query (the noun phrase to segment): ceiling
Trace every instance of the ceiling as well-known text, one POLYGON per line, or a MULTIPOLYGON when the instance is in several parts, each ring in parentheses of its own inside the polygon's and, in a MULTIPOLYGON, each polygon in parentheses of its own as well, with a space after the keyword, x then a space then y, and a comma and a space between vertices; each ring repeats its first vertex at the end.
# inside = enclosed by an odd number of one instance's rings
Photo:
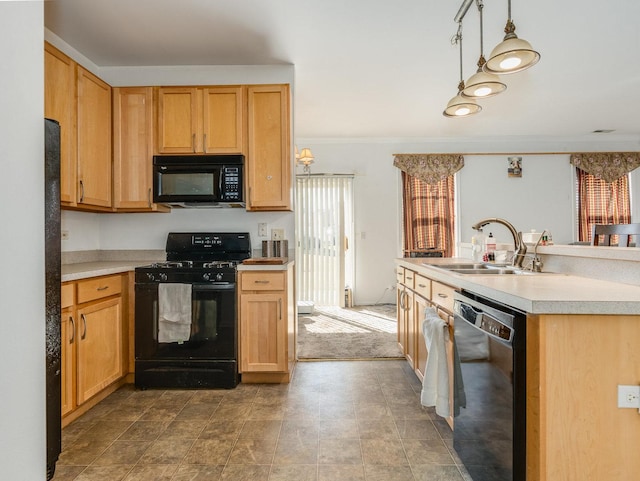
MULTIPOLYGON (((458 48, 450 43, 457 27, 454 18, 463 0, 140 0, 51 0, 45 2, 45 27, 100 67, 120 66, 293 64, 295 68, 295 131, 298 138, 452 139, 515 138, 581 139, 611 142, 616 139, 640 143, 640 124, 637 113, 640 102, 640 29, 636 26, 640 13, 640 1, 624 0, 609 3, 593 0, 512 0, 512 16, 519 36, 529 41, 541 54, 541 61, 528 71, 501 77, 509 87, 505 93, 481 102, 484 111, 466 119, 448 119, 441 114, 448 100, 456 94, 459 77, 458 48), (612 134, 592 133, 599 129, 613 129, 612 134)), ((484 0, 484 56, 502 39, 507 15, 507 0, 484 0)), ((473 4, 463 21, 464 79, 475 72, 479 52, 479 14, 473 4)))

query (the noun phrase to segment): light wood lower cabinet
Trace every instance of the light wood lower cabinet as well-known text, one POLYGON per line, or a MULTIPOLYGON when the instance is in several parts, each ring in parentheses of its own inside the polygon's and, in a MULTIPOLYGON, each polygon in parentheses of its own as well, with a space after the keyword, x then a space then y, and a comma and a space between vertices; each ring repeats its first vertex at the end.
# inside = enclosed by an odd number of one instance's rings
POLYGON ((120 297, 115 297, 104 301, 92 303, 77 310, 78 326, 77 330, 79 333, 77 347, 77 401, 79 406, 123 375, 122 324, 122 303, 120 297))
POLYGON ((75 406, 74 392, 75 382, 75 367, 76 363, 75 354, 75 344, 76 340, 75 335, 75 320, 76 316, 75 311, 75 287, 74 283, 62 284, 61 293, 61 305, 62 309, 61 318, 61 414, 64 416, 71 412, 75 406))
POLYGON ((293 268, 281 271, 244 271, 239 273, 240 281, 239 301, 240 311, 240 368, 242 375, 242 382, 288 382, 291 376, 295 359, 296 325, 293 290, 293 268))
POLYGON ((126 277, 119 275, 111 275, 62 284, 62 350, 61 354, 62 366, 62 407, 63 425, 78 417, 109 393, 119 385, 117 381, 122 380, 125 375, 126 356, 125 329, 126 277))
MULTIPOLYGON (((453 351, 454 336, 453 295, 454 291, 452 287, 430 279, 403 267, 397 267, 398 290, 398 344, 409 364, 421 382, 424 380, 426 363, 429 355, 423 333, 422 327, 427 308, 435 307, 438 314, 447 324, 449 339, 445 346, 448 366, 450 410, 453 414, 453 351)), ((448 424, 453 428, 453 415, 451 414, 447 419, 448 424)))

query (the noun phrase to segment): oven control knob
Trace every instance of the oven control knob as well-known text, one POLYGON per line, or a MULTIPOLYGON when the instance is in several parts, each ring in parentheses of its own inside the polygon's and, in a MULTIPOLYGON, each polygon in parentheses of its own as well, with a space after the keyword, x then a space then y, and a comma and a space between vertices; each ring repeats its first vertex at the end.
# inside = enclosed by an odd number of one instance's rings
POLYGON ((146 275, 148 279, 148 280, 153 281, 155 280, 155 277, 153 273, 146 273, 146 275))
POLYGON ((222 281, 223 277, 223 274, 221 273, 217 273, 216 276, 216 280, 218 281, 222 281))
POLYGON ((212 278, 211 277, 210 273, 204 273, 202 276, 203 280, 208 281, 212 278))
POLYGON ((167 281, 167 274, 165 273, 160 273, 159 275, 159 279, 162 281, 167 281))

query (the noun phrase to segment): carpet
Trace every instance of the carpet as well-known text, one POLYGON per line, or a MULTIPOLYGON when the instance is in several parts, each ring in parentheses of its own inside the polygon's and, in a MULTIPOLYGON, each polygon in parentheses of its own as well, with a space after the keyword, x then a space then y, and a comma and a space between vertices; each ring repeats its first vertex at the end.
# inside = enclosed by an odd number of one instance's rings
POLYGON ((351 308, 344 308, 329 306, 315 307, 313 314, 298 315, 298 359, 364 359, 387 358, 404 358, 397 344, 397 331, 396 306, 391 303, 371 306, 359 306, 351 308))

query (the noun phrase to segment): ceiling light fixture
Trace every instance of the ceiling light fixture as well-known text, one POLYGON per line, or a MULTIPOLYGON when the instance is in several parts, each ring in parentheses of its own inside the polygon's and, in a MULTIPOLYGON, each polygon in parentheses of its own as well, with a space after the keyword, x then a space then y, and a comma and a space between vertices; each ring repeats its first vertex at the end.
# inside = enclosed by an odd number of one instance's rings
POLYGON ((507 88, 506 84, 502 83, 496 74, 484 72, 482 67, 486 64, 486 60, 483 54, 483 9, 484 5, 482 0, 475 0, 479 11, 480 23, 480 56, 477 64, 478 66, 477 72, 470 77, 467 82, 465 87, 462 91, 462 96, 470 98, 485 98, 493 96, 503 92, 507 88))
POLYGON ((531 44, 525 40, 518 38, 515 33, 516 28, 511 17, 511 0, 508 0, 508 19, 504 31, 506 35, 501 43, 496 46, 491 53, 488 61, 484 64, 483 68, 484 72, 495 74, 508 74, 522 71, 536 64, 540 58, 540 54, 532 48, 531 44))
POLYGON ((452 44, 459 44, 460 68, 460 82, 458 86, 458 94, 449 101, 443 113, 444 116, 457 118, 470 116, 481 111, 482 107, 472 98, 466 98, 462 96, 462 91, 464 90, 465 86, 463 78, 462 55, 462 22, 461 19, 458 23, 458 29, 456 34, 452 39, 452 44))

